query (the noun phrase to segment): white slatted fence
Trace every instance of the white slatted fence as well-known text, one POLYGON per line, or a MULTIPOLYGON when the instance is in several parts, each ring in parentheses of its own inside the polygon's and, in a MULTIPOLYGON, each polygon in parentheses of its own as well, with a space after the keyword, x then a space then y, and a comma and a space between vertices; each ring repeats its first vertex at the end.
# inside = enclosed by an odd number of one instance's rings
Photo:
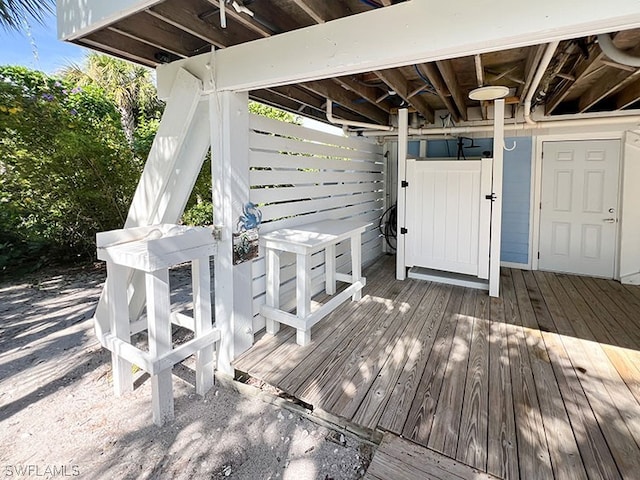
MULTIPOLYGON (((362 236, 362 253, 364 266, 382 254, 382 241, 377 227, 384 203, 384 160, 381 147, 364 139, 342 137, 259 116, 250 116, 250 200, 258 205, 263 214, 261 233, 328 219, 355 219, 374 223, 362 236)), ((263 256, 253 262, 253 292, 254 332, 265 326, 264 318, 258 314, 260 306, 265 303, 265 262, 263 256)), ((295 299, 295 259, 293 255, 283 255, 281 263, 281 304, 284 309, 293 308, 295 299)), ((314 294, 323 290, 324 270, 324 253, 318 253, 312 257, 312 285, 314 294)), ((347 241, 336 246, 338 271, 350 272, 350 257, 347 241)))

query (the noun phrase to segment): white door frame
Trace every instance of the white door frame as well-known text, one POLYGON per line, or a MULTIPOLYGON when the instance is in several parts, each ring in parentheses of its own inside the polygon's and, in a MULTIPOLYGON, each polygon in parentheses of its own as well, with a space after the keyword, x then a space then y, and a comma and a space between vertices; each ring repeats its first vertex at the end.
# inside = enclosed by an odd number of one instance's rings
MULTIPOLYGON (((620 167, 618 183, 618 210, 622 209, 621 200, 622 159, 623 133, 622 132, 583 133, 544 135, 536 136, 534 146, 534 172, 532 212, 532 225, 530 237, 530 250, 531 266, 532 270, 539 270, 538 252, 539 250, 541 212, 540 208, 542 189, 542 156, 543 146, 544 142, 619 140, 621 147, 619 161, 621 162, 620 167)), ((614 279, 619 279, 620 263, 619 257, 620 253, 619 243, 620 241, 620 222, 617 222, 614 258, 614 279)))

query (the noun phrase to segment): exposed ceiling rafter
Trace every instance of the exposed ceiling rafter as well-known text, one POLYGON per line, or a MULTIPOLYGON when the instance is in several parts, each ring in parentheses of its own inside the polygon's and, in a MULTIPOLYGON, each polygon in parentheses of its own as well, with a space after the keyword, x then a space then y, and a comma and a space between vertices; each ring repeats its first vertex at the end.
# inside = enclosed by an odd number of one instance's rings
POLYGON ((344 87, 359 95, 373 104, 375 104, 380 108, 390 113, 391 108, 385 102, 378 102, 380 92, 379 89, 361 84, 351 77, 339 77, 334 80, 344 87))
POLYGON ((147 10, 149 14, 166 23, 174 26, 187 33, 203 40, 218 48, 224 48, 227 46, 262 38, 262 35, 244 28, 242 29, 233 28, 229 26, 225 29, 220 28, 201 18, 198 11, 191 7, 189 2, 185 2, 180 8, 175 8, 168 2, 164 2, 153 6, 147 10))
POLYGON ((321 81, 316 81, 301 83, 300 86, 341 105, 342 107, 357 113, 373 121, 382 125, 388 124, 388 114, 376 106, 369 103, 358 103, 362 98, 358 95, 345 89, 331 80, 325 80, 321 81))
POLYGON ((436 64, 441 75, 447 85, 462 119, 466 121, 467 119, 467 108, 466 106, 467 102, 466 97, 460 88, 451 62, 447 60, 442 61, 437 61, 436 64))
POLYGON ((635 103, 640 101, 640 79, 638 79, 634 82, 629 84, 617 94, 616 99, 616 108, 619 110, 625 108, 634 104, 635 103))
MULTIPOLYGON (((225 11, 227 16, 237 22, 259 34, 264 37, 269 37, 274 33, 269 30, 255 21, 249 16, 245 14, 238 13, 232 8, 227 8, 225 11)), ((213 5, 217 8, 220 8, 220 2, 217 0, 205 0, 209 3, 213 5)))
POLYGON ((434 123, 435 116, 433 110, 424 99, 421 95, 417 95, 411 98, 410 97, 410 87, 408 81, 400 71, 396 69, 387 69, 389 70, 376 71, 375 73, 384 83, 404 100, 411 105, 426 119, 428 123, 434 123))
POLYGON ((461 119, 458 111, 451 99, 451 95, 447 86, 441 76, 437 67, 432 63, 417 65, 417 67, 422 73, 424 73, 434 88, 437 94, 442 101, 456 123, 461 119))

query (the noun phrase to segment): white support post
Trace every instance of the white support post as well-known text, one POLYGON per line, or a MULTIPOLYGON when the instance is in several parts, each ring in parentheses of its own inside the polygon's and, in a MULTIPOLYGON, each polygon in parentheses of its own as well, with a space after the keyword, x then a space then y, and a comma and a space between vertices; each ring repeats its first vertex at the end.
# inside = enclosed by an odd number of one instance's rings
MULTIPOLYGON (((311 312, 310 304, 311 290, 311 272, 310 270, 311 256, 303 253, 296 254, 296 295, 297 303, 296 314, 298 318, 307 318, 311 312)), ((311 339, 311 332, 310 328, 302 329, 298 328, 296 337, 298 345, 308 345, 311 339)))
MULTIPOLYGON (((105 303, 108 313, 108 320, 112 334, 117 338, 130 344, 130 336, 129 313, 127 305, 127 294, 126 289, 128 274, 128 268, 109 261, 108 266, 107 284, 104 291, 105 303)), ((132 364, 119 356, 117 351, 111 350, 113 384, 115 395, 120 396, 133 390, 132 364)))
MULTIPOLYGON (((195 338, 200 338, 213 330, 211 314, 210 287, 210 278, 209 257, 203 257, 192 261, 192 280, 194 323, 194 330, 195 338)), ((214 353, 214 345, 209 345, 199 350, 196 354, 196 392, 200 395, 204 396, 209 389, 213 386, 215 364, 214 353)))
POLYGON ((327 294, 331 295, 335 294, 336 290, 336 253, 335 244, 331 244, 326 247, 325 252, 325 289, 327 294))
MULTIPOLYGON (((265 254, 266 268, 266 304, 276 309, 280 309, 280 256, 279 252, 273 249, 267 249, 265 254)), ((268 334, 275 335, 280 330, 280 323, 271 318, 266 318, 266 330, 268 334)))
MULTIPOLYGON (((350 240, 351 244, 352 270, 352 285, 361 280, 362 276, 361 271, 361 260, 362 256, 361 252, 362 250, 361 239, 361 235, 360 233, 352 235, 350 240)), ((358 289, 353 293, 352 297, 352 301, 357 301, 361 300, 362 296, 362 290, 358 289)))
POLYGON ((211 121, 213 196, 215 224, 222 227, 222 235, 215 259, 215 319, 217 328, 221 330, 221 340, 218 355, 218 370, 227 375, 233 376, 234 372, 231 361, 253 344, 253 300, 251 262, 233 266, 233 234, 243 207, 249 200, 249 128, 248 93, 214 92, 210 97, 210 115, 211 121))
MULTIPOLYGON (((149 353, 152 358, 157 358, 171 351, 172 346, 171 323, 169 319, 170 311, 170 297, 168 268, 163 268, 157 271, 145 273, 147 300, 148 332, 149 342, 149 353)), ((172 371, 170 367, 151 376, 153 422, 160 427, 165 421, 173 419, 174 413, 174 405, 172 385, 172 371)))
POLYGON ((504 99, 499 99, 494 101, 494 128, 493 151, 493 194, 496 195, 492 205, 491 220, 491 236, 490 255, 489 278, 489 293, 491 297, 499 297, 500 269, 501 231, 502 211, 502 195, 503 173, 504 129, 504 99))
POLYGON ((303 253, 296 254, 296 288, 297 308, 296 312, 298 317, 304 318, 310 314, 311 270, 310 266, 311 260, 311 256, 303 253))
POLYGON ((397 204, 397 236, 396 259, 396 279, 401 280, 406 280, 405 253, 405 238, 401 231, 405 226, 406 199, 405 192, 407 190, 402 187, 402 181, 406 180, 406 163, 408 143, 408 109, 399 109, 398 116, 398 149, 397 204))

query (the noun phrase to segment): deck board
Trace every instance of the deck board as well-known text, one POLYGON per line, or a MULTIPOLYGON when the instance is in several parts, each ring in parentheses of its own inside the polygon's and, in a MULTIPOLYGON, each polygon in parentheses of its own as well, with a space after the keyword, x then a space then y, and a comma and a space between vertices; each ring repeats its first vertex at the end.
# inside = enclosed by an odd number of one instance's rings
POLYGON ((489 347, 488 343, 490 326, 489 317, 489 296, 479 294, 476 298, 475 318, 472 336, 470 354, 468 363, 464 398, 456 458, 460 461, 482 470, 486 470, 487 458, 488 405, 489 353, 489 347))
POLYGON ((478 290, 468 290, 462 303, 460 315, 458 315, 454 339, 447 364, 444 379, 434 417, 431 434, 429 438, 428 447, 454 458, 456 456, 464 393, 474 320, 476 297, 481 294, 478 290))
POLYGON ((489 299, 486 292, 414 280, 395 281, 393 259, 386 259, 366 271, 367 281, 361 302, 347 302, 313 328, 310 346, 296 346, 293 330, 287 327, 274 336, 265 335, 234 363, 236 369, 263 380, 312 405, 314 409, 354 427, 386 432, 366 478, 375 480, 412 478, 466 478, 484 471, 485 478, 528 479, 603 479, 636 478, 640 468, 640 287, 624 286, 616 282, 561 274, 501 269, 501 298, 489 299))
POLYGON ((486 480, 495 480, 495 477, 456 461, 448 457, 405 440, 392 434, 385 434, 380 446, 376 452, 364 480, 414 480, 419 479, 442 480, 465 480, 469 479, 486 480))
POLYGON ((509 357, 508 352, 504 305, 500 299, 492 298, 490 302, 490 314, 491 320, 489 343, 489 406, 487 458, 487 471, 501 478, 519 478, 519 466, 517 456, 517 439, 513 400, 509 357))

